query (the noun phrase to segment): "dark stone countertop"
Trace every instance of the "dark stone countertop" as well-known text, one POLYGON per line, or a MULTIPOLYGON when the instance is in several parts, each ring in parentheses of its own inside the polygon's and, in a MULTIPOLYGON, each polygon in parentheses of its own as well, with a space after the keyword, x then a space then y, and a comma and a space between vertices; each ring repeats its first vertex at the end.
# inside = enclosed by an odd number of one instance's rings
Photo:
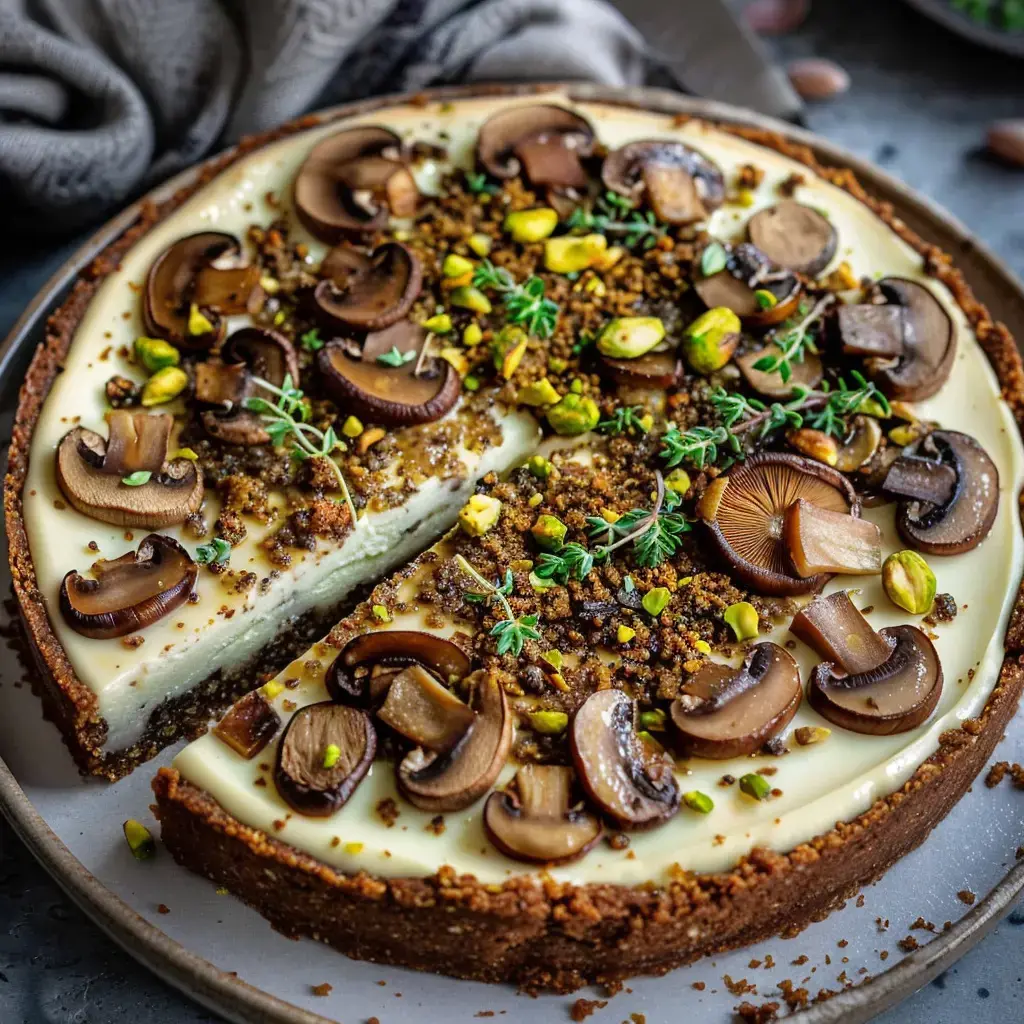
MULTIPOLYGON (((964 44, 894 0, 815 0, 815 12, 800 33, 774 44, 781 57, 823 55, 842 63, 852 75, 853 89, 843 98, 807 109, 808 127, 872 160, 945 206, 1009 263, 1019 275, 1024 275, 1024 171, 1007 170, 980 153, 985 124, 994 118, 1024 116, 1024 64, 964 44)), ((74 907, 36 864, 5 823, 0 820, 0 1020, 6 1024, 139 1024, 189 1024, 216 1019, 145 971, 109 941, 74 907)), ((986 940, 937 981, 880 1019, 884 1024, 952 1024, 966 1019, 1019 1020, 1024 987, 1024 949, 1020 941, 1024 910, 1018 909, 986 940)), ((27 299, 75 247, 70 245, 0 259, 0 336, 6 331, 27 299)))

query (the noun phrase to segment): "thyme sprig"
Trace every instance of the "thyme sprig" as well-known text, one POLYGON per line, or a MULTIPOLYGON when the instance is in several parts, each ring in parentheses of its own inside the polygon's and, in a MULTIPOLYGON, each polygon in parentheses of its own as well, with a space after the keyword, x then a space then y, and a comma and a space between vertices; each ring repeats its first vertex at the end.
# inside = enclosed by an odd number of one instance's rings
POLYGON ((314 457, 322 457, 332 470, 349 511, 353 530, 357 523, 356 510, 342 469, 332 456, 333 452, 346 450, 332 426, 323 431, 309 423, 310 407, 301 390, 295 386, 290 374, 287 374, 280 388, 259 377, 252 378, 256 385, 277 397, 276 403, 260 396, 252 396, 243 400, 243 408, 259 414, 274 447, 283 447, 287 441, 291 441, 291 453, 296 459, 304 460, 314 457))
POLYGON ((594 568, 596 554, 577 542, 571 542, 563 545, 556 553, 541 553, 534 569, 534 575, 543 580, 549 580, 564 586, 570 579, 583 580, 594 568))
POLYGON ((765 355, 754 362, 753 369, 764 372, 778 372, 784 384, 791 380, 793 363, 802 363, 808 352, 817 354, 818 350, 812 331, 828 307, 834 300, 833 295, 826 295, 817 301, 808 313, 801 309, 801 319, 793 323, 785 323, 774 336, 773 342, 779 351, 773 355, 765 355))
POLYGON ((617 407, 611 417, 598 423, 598 430, 605 434, 615 436, 625 433, 643 434, 648 432, 650 421, 641 406, 617 407))
POLYGON ((598 198, 591 210, 578 205, 565 223, 570 231, 593 232, 605 235, 622 235, 622 245, 631 249, 638 247, 645 251, 653 247, 666 231, 666 226, 658 222, 653 212, 641 212, 630 199, 612 191, 607 191, 598 198))
POLYGON ((483 593, 465 592, 464 597, 468 602, 492 604, 497 601, 505 615, 490 629, 490 635, 497 639, 497 654, 502 655, 510 653, 517 658, 521 655, 526 640, 540 640, 542 635, 536 628, 539 616, 532 614, 516 617, 508 600, 514 589, 514 580, 511 570, 506 570, 503 580, 493 583, 481 575, 461 554, 457 554, 454 560, 461 570, 483 588, 483 593))
POLYGON ((534 274, 518 285, 511 273, 505 268, 496 266, 486 258, 475 270, 472 281, 476 288, 497 291, 500 295, 510 322, 524 327, 528 333, 542 339, 551 338, 558 320, 559 308, 556 303, 545 297, 545 283, 534 274))

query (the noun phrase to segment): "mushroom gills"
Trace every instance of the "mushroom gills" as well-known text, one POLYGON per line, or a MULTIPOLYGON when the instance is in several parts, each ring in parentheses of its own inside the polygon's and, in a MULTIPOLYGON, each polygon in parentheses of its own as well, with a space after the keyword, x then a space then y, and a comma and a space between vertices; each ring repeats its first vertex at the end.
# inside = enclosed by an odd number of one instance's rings
POLYGON ((275 781, 279 794, 296 811, 307 816, 324 817, 331 815, 347 802, 371 766, 376 750, 376 734, 369 716, 361 710, 328 702, 322 702, 300 708, 293 716, 280 741, 275 772, 275 781))
POLYGON ((853 604, 847 591, 843 590, 812 602, 795 616, 790 627, 792 632, 825 660, 851 676, 867 673, 887 661, 891 652, 891 645, 883 636, 876 632, 853 604))
POLYGON ((252 759, 271 741, 281 725, 280 716, 258 690, 253 690, 237 701, 212 730, 215 736, 245 759, 252 759))
POLYGON ((639 739, 635 727, 635 702, 620 690, 608 689, 593 693, 576 712, 570 729, 570 746, 577 773, 588 795, 601 811, 623 829, 645 829, 661 824, 677 812, 681 798, 671 761, 667 756, 652 753, 639 739))
POLYGON ((442 753, 452 750, 473 726, 475 715, 471 708, 445 687, 420 664, 414 664, 395 673, 391 679, 384 702, 377 713, 379 719, 415 744, 433 752, 442 753))
POLYGON ((854 732, 873 735, 889 735, 914 729, 930 717, 941 695, 943 680, 942 666, 932 643, 920 629, 910 624, 882 629, 879 633, 891 652, 885 662, 860 674, 836 674, 828 662, 818 665, 812 673, 809 688, 809 701, 816 711, 834 724, 854 732))
POLYGON ((530 764, 521 767, 503 792, 495 791, 489 797, 484 809, 483 822, 489 838, 502 853, 516 860, 532 863, 560 864, 573 860, 583 855, 597 842, 603 831, 601 820, 574 797, 575 779, 572 769, 565 766, 530 764))
POLYGON ((687 755, 721 760, 753 754, 790 722, 798 709, 802 695, 799 671, 796 662, 786 650, 771 642, 763 642, 752 646, 739 669, 708 661, 691 676, 669 709, 677 744, 687 755))
POLYGON ((818 507, 801 498, 786 510, 784 525, 785 542, 792 567, 798 576, 806 578, 822 573, 836 573, 852 575, 865 575, 881 573, 881 530, 876 524, 864 519, 818 507))
POLYGON ((833 259, 838 245, 838 234, 828 218, 813 208, 790 199, 785 199, 773 206, 757 212, 748 223, 749 240, 776 264, 809 277, 817 277, 833 259))
POLYGON ((111 560, 100 559, 91 566, 93 579, 84 578, 77 570, 68 571, 61 583, 59 601, 62 616, 69 626, 81 635, 95 639, 113 639, 144 629, 181 605, 194 590, 199 568, 180 544, 173 539, 157 534, 150 534, 141 541, 137 550, 111 560))

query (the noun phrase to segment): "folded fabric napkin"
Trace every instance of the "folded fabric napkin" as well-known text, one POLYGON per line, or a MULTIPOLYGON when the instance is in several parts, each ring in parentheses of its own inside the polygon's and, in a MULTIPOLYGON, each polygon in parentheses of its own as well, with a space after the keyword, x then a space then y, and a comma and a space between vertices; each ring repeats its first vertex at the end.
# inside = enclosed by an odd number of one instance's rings
POLYGON ((584 79, 609 84, 638 84, 644 76, 643 41, 629 23, 602 0, 0 0, 0 200, 8 226, 63 233, 103 217, 136 193, 243 134, 271 127, 313 107, 374 94, 458 81, 584 79))

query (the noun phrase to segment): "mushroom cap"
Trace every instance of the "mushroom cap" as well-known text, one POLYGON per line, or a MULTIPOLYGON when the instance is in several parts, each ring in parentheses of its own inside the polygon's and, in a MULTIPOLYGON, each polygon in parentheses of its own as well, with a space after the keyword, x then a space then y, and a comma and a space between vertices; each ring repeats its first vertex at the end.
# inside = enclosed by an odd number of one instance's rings
POLYGON ((795 274, 777 266, 755 246, 748 242, 733 246, 724 246, 729 254, 726 268, 706 277, 699 270, 699 259, 693 283, 694 290, 708 308, 725 307, 734 311, 747 326, 761 328, 779 324, 797 312, 802 292, 802 284, 795 274), (761 289, 769 291, 777 300, 774 306, 762 310, 754 293, 761 289))
POLYGON ((771 372, 755 369, 753 364, 765 356, 774 356, 780 353, 778 346, 771 342, 763 348, 748 352, 736 358, 735 361, 748 385, 760 395, 776 400, 786 399, 792 396, 796 387, 801 386, 813 390, 821 383, 823 376, 823 366, 821 358, 817 353, 805 352, 802 361, 792 363, 790 380, 783 382, 780 373, 776 371, 771 372))
POLYGON ((654 211, 660 220, 672 224, 687 224, 704 219, 724 202, 725 184, 721 170, 704 155, 677 140, 645 139, 631 142, 608 154, 602 165, 602 181, 608 189, 636 201, 640 200, 645 192, 654 211))
POLYGON ((862 414, 857 414, 850 420, 848 432, 837 452, 837 459, 834 468, 843 473, 854 472, 867 464, 875 455, 881 445, 883 434, 880 424, 876 418, 862 414))
POLYGON ((84 636, 97 639, 109 639, 124 636, 143 629, 181 605, 191 593, 197 580, 198 568, 185 549, 174 539, 157 534, 151 534, 142 539, 136 552, 129 552, 113 560, 100 559, 91 566, 94 579, 86 579, 76 569, 67 573, 61 583, 59 601, 62 616, 72 629, 84 636))
POLYGON ((466 677, 471 669, 470 659, 459 647, 449 640, 426 632, 410 630, 378 630, 354 636, 338 654, 327 673, 325 682, 329 693, 336 702, 366 708, 372 704, 369 673, 361 674, 357 670, 378 667, 398 671, 412 665, 419 665, 429 670, 446 683, 466 677))
POLYGON ((817 210, 791 199, 786 199, 753 215, 748 222, 747 228, 750 241, 777 265, 810 277, 817 277, 833 259, 838 245, 838 233, 829 220, 817 210))
POLYGON ((896 523, 899 533, 914 549, 936 555, 953 555, 973 549, 990 533, 996 517, 999 499, 999 476, 998 469, 985 450, 974 438, 961 432, 940 430, 933 432, 917 444, 912 454, 919 456, 931 454, 936 466, 949 466, 955 471, 956 481, 951 497, 945 503, 937 504, 915 500, 902 501, 898 504, 896 523))
POLYGON ((801 702, 802 690, 798 665, 785 649, 771 642, 762 642, 751 647, 739 669, 712 662, 705 663, 682 687, 680 696, 672 703, 670 714, 679 747, 688 755, 713 759, 725 759, 753 754, 790 722, 801 702))
POLYGON ((352 328, 368 331, 377 331, 396 323, 406 316, 419 294, 422 286, 422 266, 417 256, 406 246, 397 242, 388 242, 374 250, 363 269, 350 273, 345 291, 339 292, 333 280, 325 279, 318 283, 314 291, 313 300, 319 315, 333 327, 352 328))
POLYGON ((607 689, 592 694, 575 713, 570 730, 570 746, 578 777, 591 800, 622 829, 646 829, 660 824, 675 814, 679 807, 680 795, 670 759, 648 757, 635 731, 635 702, 621 690, 607 689))
POLYGON ((282 387, 286 376, 290 376, 293 382, 297 384, 299 380, 299 363, 292 343, 280 333, 267 328, 246 327, 232 333, 222 345, 220 355, 225 364, 244 364, 250 374, 263 379, 277 387, 282 387))
MULTIPOLYGON (((166 248, 150 266, 143 293, 143 316, 147 334, 164 339, 180 347, 206 349, 214 346, 223 328, 223 322, 218 323, 215 331, 196 337, 188 335, 189 304, 193 301, 198 275, 218 258, 240 253, 240 244, 234 236, 221 232, 208 231, 194 234, 181 239, 166 248)), ((208 277, 206 288, 212 288, 213 277, 208 277)))
POLYGON ((584 854, 597 842, 603 831, 601 820, 573 798, 574 776, 572 769, 567 766, 528 764, 520 768, 505 790, 492 792, 485 805, 483 816, 484 827, 493 844, 504 854, 516 860, 532 863, 561 864, 577 859, 584 854))
POLYGON ((582 187, 587 183, 578 158, 590 155, 595 139, 593 128, 583 116, 551 103, 509 107, 491 116, 480 128, 477 139, 476 152, 477 160, 489 174, 498 179, 509 179, 520 173, 523 163, 527 163, 527 175, 534 185, 582 187), (516 152, 524 147, 526 152, 516 152))
POLYGON ((404 796, 419 809, 434 813, 459 811, 476 802, 493 785, 506 761, 512 742, 512 720, 500 675, 481 669, 470 677, 476 720, 459 744, 450 752, 443 754, 428 753, 417 746, 399 763, 397 772, 399 787, 404 796))
POLYGON ((831 577, 824 572, 801 579, 792 573, 785 539, 785 518, 787 510, 800 497, 821 508, 857 517, 860 513, 860 505, 851 483, 839 473, 824 464, 788 453, 761 453, 735 465, 711 484, 698 505, 698 513, 707 526, 714 545, 737 579, 759 594, 786 596, 818 592, 831 577))
POLYGON ((250 446, 268 444, 271 439, 264 427, 263 422, 258 414, 242 409, 224 413, 213 410, 204 411, 201 416, 203 427, 210 436, 226 444, 241 446, 250 446))
POLYGON ((401 321, 386 329, 367 336, 360 358, 353 358, 344 342, 331 342, 318 352, 318 364, 326 391, 340 408, 370 421, 388 426, 401 426, 430 422, 438 419, 450 410, 458 399, 461 389, 460 376, 446 360, 429 358, 417 376, 418 357, 426 338, 425 330, 410 321, 401 321), (417 357, 394 367, 379 362, 377 355, 390 351, 393 346, 403 353, 416 353, 417 357))
POLYGON ((948 379, 956 353, 957 339, 955 326, 944 306, 927 286, 912 280, 900 278, 885 278, 877 282, 877 287, 890 303, 904 307, 903 354, 894 361, 890 359, 868 359, 865 364, 874 381, 888 397, 908 401, 921 401, 934 395, 948 379))
POLYGON ((295 178, 293 194, 296 211, 303 225, 315 236, 323 241, 334 243, 349 235, 358 235, 375 232, 387 224, 388 206, 373 200, 393 176, 407 172, 404 166, 402 141, 393 131, 379 126, 361 126, 342 130, 322 140, 312 149, 295 178), (357 191, 372 193, 369 204, 360 201, 357 191))
POLYGON ((376 749, 376 735, 370 716, 361 710, 328 702, 306 705, 294 714, 279 744, 274 778, 279 794, 295 810, 307 816, 324 817, 331 815, 347 802, 372 765, 376 749), (326 751, 332 746, 337 748, 338 758, 328 767, 325 763, 326 751))
POLYGON ((102 436, 83 427, 75 427, 64 436, 57 449, 56 476, 61 492, 76 510, 92 518, 119 526, 161 528, 182 522, 201 507, 204 492, 203 477, 196 464, 188 459, 177 458, 165 463, 146 483, 136 486, 125 485, 117 473, 105 472, 95 461, 105 457, 107 442, 102 436))
POLYGON ((813 669, 808 692, 809 702, 816 711, 835 725, 855 732, 873 735, 889 735, 908 731, 923 723, 934 711, 942 692, 943 674, 940 660, 932 643, 924 632, 911 624, 880 629, 879 635, 890 651, 888 659, 876 667, 859 674, 844 674, 827 661, 813 669))
POLYGON ((665 390, 679 384, 685 371, 679 350, 673 348, 660 351, 653 351, 634 359, 619 359, 603 356, 599 356, 599 365, 604 374, 615 383, 623 386, 665 390))

